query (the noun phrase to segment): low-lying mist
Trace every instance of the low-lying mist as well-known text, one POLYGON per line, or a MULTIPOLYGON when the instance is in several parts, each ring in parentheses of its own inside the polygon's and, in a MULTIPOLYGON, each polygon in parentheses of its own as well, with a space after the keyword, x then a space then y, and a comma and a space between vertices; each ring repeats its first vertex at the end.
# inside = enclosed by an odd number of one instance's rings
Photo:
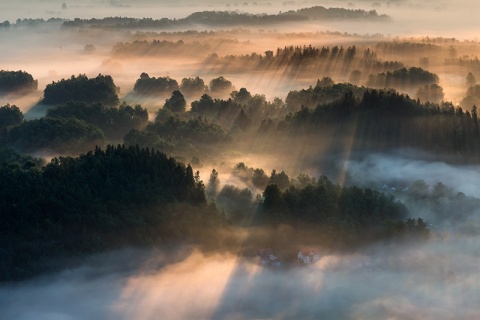
POLYGON ((480 229, 480 213, 479 206, 480 190, 478 184, 480 171, 477 165, 455 165, 433 160, 425 160, 428 154, 411 151, 401 150, 404 156, 397 154, 371 154, 363 157, 353 158, 343 163, 340 176, 346 176, 346 183, 361 186, 367 186, 381 191, 402 201, 410 212, 426 219, 431 230, 450 230, 446 232, 457 235, 468 234, 477 234, 480 229), (413 158, 414 154, 418 158, 413 158))
MULTIPOLYGON (((478 166, 467 166, 451 165, 441 161, 429 161, 393 155, 372 154, 360 159, 352 159, 343 163, 343 169, 346 170, 351 179, 351 184, 366 184, 374 182, 380 187, 384 184, 390 181, 408 181, 413 182, 417 180, 422 180, 431 185, 440 182, 452 188, 458 192, 462 192, 469 196, 480 197, 480 189, 478 183, 480 176, 480 171, 478 166)), ((412 154, 412 150, 408 151, 412 154)))
POLYGON ((480 315, 477 300, 479 293, 477 258, 480 253, 475 245, 475 236, 453 235, 446 232, 433 235, 431 242, 399 246, 379 244, 353 254, 323 254, 315 264, 308 266, 298 265, 276 269, 261 268, 254 259, 239 258, 228 254, 212 253, 205 255, 198 251, 182 248, 185 256, 172 262, 161 250, 141 251, 129 250, 101 255, 89 259, 80 266, 35 280, 4 286, 0 289, 0 306, 5 319, 159 319, 240 319, 257 318, 280 319, 298 318, 309 319, 325 318, 332 319, 383 319, 387 318, 418 319, 477 319, 480 315))

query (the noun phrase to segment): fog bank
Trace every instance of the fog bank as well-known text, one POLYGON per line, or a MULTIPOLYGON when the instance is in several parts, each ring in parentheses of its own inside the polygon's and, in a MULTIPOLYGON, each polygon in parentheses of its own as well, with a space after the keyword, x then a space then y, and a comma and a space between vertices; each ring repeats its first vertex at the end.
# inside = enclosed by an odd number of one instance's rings
POLYGON ((183 260, 168 264, 161 252, 140 253, 133 250, 106 255, 88 260, 84 265, 59 274, 13 285, 4 285, 0 290, 0 308, 5 319, 185 319, 249 319, 253 318, 284 319, 296 318, 311 319, 323 318, 334 319, 453 319, 477 319, 480 315, 477 298, 480 293, 477 260, 479 253, 473 237, 453 237, 447 234, 436 234, 434 241, 422 245, 390 246, 377 246, 365 249, 355 254, 323 255, 317 263, 309 267, 298 266, 276 270, 261 268, 255 262, 228 255, 215 254, 206 256, 196 251, 183 260))

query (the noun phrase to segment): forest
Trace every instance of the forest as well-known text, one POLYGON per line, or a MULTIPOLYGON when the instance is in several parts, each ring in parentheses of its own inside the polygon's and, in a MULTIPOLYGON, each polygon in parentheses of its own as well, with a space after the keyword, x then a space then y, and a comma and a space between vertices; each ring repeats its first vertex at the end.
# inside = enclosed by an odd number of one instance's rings
MULTIPOLYGON (((232 91, 229 99, 213 98, 207 93, 232 89, 231 82, 222 77, 212 80, 208 87, 202 78, 183 78, 180 87, 175 79, 158 78, 158 92, 173 92, 153 121, 149 121, 148 111, 139 105, 104 106, 101 101, 115 91, 112 77, 106 86, 101 75, 93 79, 81 76, 48 85, 44 93, 53 101, 62 101, 57 95, 72 97, 70 101, 49 108, 43 118, 27 120, 17 106, 6 105, 0 108, 2 116, 2 149, 5 154, 2 170, 2 232, 5 245, 2 269, 3 280, 21 279, 45 268, 33 261, 115 248, 124 244, 143 245, 157 241, 178 240, 180 235, 199 244, 206 242, 210 248, 220 245, 221 239, 205 239, 205 232, 215 232, 220 228, 239 228, 247 221, 256 226, 291 225, 294 229, 305 230, 302 234, 291 235, 293 239, 340 250, 394 238, 428 239, 428 225, 422 217, 411 218, 405 205, 381 190, 336 184, 324 175, 317 178, 302 174, 292 180, 285 172, 266 174, 263 168, 249 168, 243 163, 236 164, 231 174, 247 185, 244 189, 228 184, 219 189, 218 173, 214 168, 207 183, 203 183, 198 172, 194 174, 192 166, 202 166, 201 162, 225 157, 218 150, 243 151, 245 147, 262 141, 263 152, 278 153, 278 143, 292 143, 306 138, 335 134, 338 138, 352 133, 356 140, 351 149, 355 152, 384 151, 397 145, 428 150, 440 157, 455 154, 454 161, 477 161, 479 149, 478 115, 475 107, 466 111, 449 103, 423 103, 395 91, 335 83, 329 78, 319 79, 314 88, 289 92, 285 103, 279 99, 269 103, 263 95, 253 95, 245 88, 232 91), (20 153, 53 152, 71 155, 56 157, 46 163, 20 154, 20 153), (186 109, 187 102, 180 90, 192 93, 192 88, 203 95, 186 109), (167 157, 164 152, 175 155, 186 163, 167 157), (97 92, 86 100, 81 92, 97 92), (119 140, 123 143, 117 147, 107 144, 119 140), (255 200, 249 185, 258 193, 255 200), (352 122, 356 124, 357 131, 351 131, 352 122), (188 207, 189 214, 182 213, 188 207)), ((155 88, 142 82, 148 80, 155 84, 157 80, 143 73, 134 85, 138 94, 148 94, 138 88, 155 88)), ((419 191, 408 196, 424 202, 428 199, 419 191)))
MULTIPOLYGON (((218 228, 233 228, 234 224, 228 219, 224 210, 219 211, 214 200, 207 201, 205 185, 191 166, 180 163, 160 152, 145 148, 108 145, 105 149, 96 148, 75 158, 69 157, 54 158, 44 166, 39 166, 31 159, 17 158, 10 162, 5 161, 1 169, 2 239, 2 281, 20 279, 30 276, 48 267, 44 260, 116 248, 123 245, 147 245, 157 241, 183 239, 215 248, 222 242, 213 235, 218 228)), ((256 212, 243 212, 243 216, 254 214, 255 225, 273 225, 281 223, 288 223, 298 227, 305 225, 309 233, 302 235, 318 245, 348 247, 392 237, 407 236, 413 238, 429 236, 427 226, 421 218, 414 220, 407 218, 406 209, 401 203, 377 191, 355 187, 340 187, 323 175, 317 182, 306 177, 298 181, 304 185, 290 184, 288 176, 283 171, 279 174, 273 172, 263 193, 264 199, 256 212), (311 237, 315 232, 320 232, 321 237, 311 237)), ((222 190, 224 201, 241 196, 234 192, 228 195, 222 190)), ((207 187, 210 191, 215 181, 212 177, 207 187)), ((237 166, 238 175, 243 166, 237 166)))

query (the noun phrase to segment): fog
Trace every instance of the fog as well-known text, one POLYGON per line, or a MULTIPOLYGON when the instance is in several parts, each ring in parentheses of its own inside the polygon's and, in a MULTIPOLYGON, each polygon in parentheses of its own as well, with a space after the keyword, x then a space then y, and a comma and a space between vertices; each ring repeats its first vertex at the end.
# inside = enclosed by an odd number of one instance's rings
POLYGON ((441 161, 432 161, 418 160, 391 155, 372 154, 361 160, 357 160, 353 159, 345 162, 343 169, 349 173, 354 184, 362 184, 362 181, 367 182, 377 181, 378 184, 383 184, 389 181, 408 181, 413 182, 417 180, 423 180, 431 185, 440 182, 453 188, 458 192, 462 192, 469 196, 480 197, 480 189, 478 185, 480 171, 478 166, 462 166, 450 165, 441 161))
POLYGON ((321 259, 311 266, 297 266, 276 270, 261 268, 255 262, 220 254, 203 255, 197 250, 176 262, 169 262, 163 253, 158 251, 142 252, 131 250, 91 258, 78 267, 28 282, 3 286, 0 290, 0 308, 5 319, 159 319, 183 319, 187 318, 208 319, 245 319, 250 318, 281 319, 294 318, 381 319, 390 318, 413 319, 475 319, 480 316, 477 299, 479 291, 477 258, 480 252, 475 244, 475 236, 450 236, 446 234, 436 234, 429 244, 397 246, 374 246, 353 254, 322 254, 321 259))

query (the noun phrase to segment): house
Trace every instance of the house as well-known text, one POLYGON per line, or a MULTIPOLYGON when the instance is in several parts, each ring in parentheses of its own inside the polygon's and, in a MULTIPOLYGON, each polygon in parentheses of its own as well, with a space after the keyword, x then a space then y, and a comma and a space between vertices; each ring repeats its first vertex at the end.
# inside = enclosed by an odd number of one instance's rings
POLYGON ((309 248, 307 249, 302 249, 298 252, 297 259, 305 264, 309 264, 314 263, 320 259, 320 257, 319 250, 314 248, 309 248))
POLYGON ((273 267, 277 268, 281 266, 281 263, 278 257, 275 256, 270 248, 267 248, 263 249, 257 250, 257 255, 259 258, 259 264, 263 266, 273 267))

